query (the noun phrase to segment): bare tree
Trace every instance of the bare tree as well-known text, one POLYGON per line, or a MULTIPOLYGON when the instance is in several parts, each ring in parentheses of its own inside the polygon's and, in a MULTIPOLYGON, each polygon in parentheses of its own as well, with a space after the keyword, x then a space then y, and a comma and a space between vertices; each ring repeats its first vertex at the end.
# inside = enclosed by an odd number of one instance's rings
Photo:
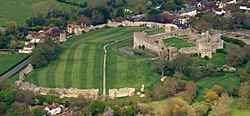
POLYGON ((185 69, 189 66, 192 65, 192 58, 189 56, 185 54, 180 54, 175 58, 174 63, 176 67, 176 71, 182 74, 185 69))
POLYGON ((248 82, 242 82, 241 85, 239 93, 240 99, 238 103, 238 108, 241 110, 246 110, 248 106, 247 101, 248 103, 249 89, 248 82))
POLYGON ((231 115, 230 110, 231 105, 233 101, 234 100, 230 97, 229 97, 227 93, 222 93, 221 97, 216 101, 215 102, 213 106, 212 107, 212 116, 229 116, 231 115))

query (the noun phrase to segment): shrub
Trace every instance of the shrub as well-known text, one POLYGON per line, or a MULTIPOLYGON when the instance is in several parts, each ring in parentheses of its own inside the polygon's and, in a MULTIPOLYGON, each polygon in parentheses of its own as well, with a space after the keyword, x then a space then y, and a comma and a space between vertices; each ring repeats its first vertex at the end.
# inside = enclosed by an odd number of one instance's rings
POLYGON ((228 37, 224 36, 221 36, 221 39, 227 42, 230 42, 238 45, 242 47, 243 47, 247 44, 246 43, 240 40, 228 37))
POLYGON ((91 112, 92 112, 93 115, 95 115, 99 113, 103 113, 105 108, 105 104, 102 102, 98 100, 91 102, 89 107, 91 112))

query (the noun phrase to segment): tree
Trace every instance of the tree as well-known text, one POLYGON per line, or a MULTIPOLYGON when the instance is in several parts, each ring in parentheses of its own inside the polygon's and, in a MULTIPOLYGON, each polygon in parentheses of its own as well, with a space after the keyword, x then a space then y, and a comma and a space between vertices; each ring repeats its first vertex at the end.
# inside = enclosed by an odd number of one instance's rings
POLYGON ((215 85, 210 89, 215 92, 220 96, 222 93, 223 91, 224 93, 224 90, 221 86, 217 85, 215 85))
POLYGON ((212 115, 215 116, 229 116, 231 115, 230 110, 231 105, 233 101, 234 100, 230 97, 229 97, 227 93, 222 93, 221 97, 216 101, 215 102, 213 106, 212 107, 212 115))
POLYGON ((10 116, 28 116, 30 113, 27 106, 23 103, 13 103, 9 109, 7 111, 7 115, 10 116))
POLYGON ((167 4, 167 10, 169 11, 173 11, 177 9, 178 7, 174 1, 173 0, 169 0, 166 4, 167 4))
POLYGON ((15 22, 7 22, 6 27, 6 31, 4 31, 8 34, 16 34, 17 32, 17 26, 15 22))
POLYGON ((44 116, 45 112, 43 108, 44 107, 35 106, 30 109, 32 116, 44 116))
POLYGON ((105 109, 105 104, 102 102, 98 100, 91 102, 89 106, 90 110, 91 111, 93 115, 95 115, 99 113, 103 113, 105 109))
POLYGON ((197 93, 197 88, 194 82, 193 81, 189 81, 186 85, 185 90, 185 94, 184 99, 189 102, 191 102, 196 95, 197 93))
POLYGON ((16 102, 25 103, 26 105, 30 105, 34 104, 34 98, 35 96, 33 92, 27 91, 18 91, 16 94, 16 102))
POLYGON ((209 109, 209 106, 207 104, 203 103, 194 103, 192 106, 198 116, 205 116, 207 113, 209 109))
POLYGON ((165 111, 165 114, 163 115, 172 116, 197 116, 197 115, 194 109, 190 106, 188 102, 183 100, 184 99, 178 98, 175 98, 171 99, 167 105, 167 107, 165 111))
MULTIPOLYGON (((226 46, 226 53, 227 51, 226 60, 226 64, 230 66, 234 66, 235 67, 241 65, 244 60, 246 56, 246 55, 243 50, 240 50, 235 46, 229 44, 229 45, 226 46)), ((232 39, 230 40, 234 41, 234 39, 232 39)), ((231 38, 227 38, 229 39, 231 38)))
POLYGON ((0 102, 4 102, 6 105, 10 105, 15 102, 15 93, 14 93, 9 90, 2 90, 4 91, 0 91, 0 102))
POLYGON ((58 50, 59 52, 59 45, 52 40, 51 39, 47 39, 42 43, 38 44, 38 47, 34 50, 32 55, 30 59, 31 64, 36 68, 39 68, 48 64, 49 61, 53 58, 54 58, 55 55, 58 50))
POLYGON ((4 102, 0 102, 0 114, 5 114, 5 112, 8 108, 8 107, 4 102))
POLYGON ((94 10, 91 14, 91 18, 94 25, 99 24, 104 22, 104 17, 98 10, 94 10))
POLYGON ((129 106, 124 109, 125 111, 124 112, 126 116, 131 116, 135 115, 136 111, 135 107, 133 106, 129 106))
POLYGON ((151 8, 153 4, 152 1, 149 0, 146 5, 146 8, 149 9, 151 8))
POLYGON ((205 101, 212 104, 215 100, 217 100, 219 96, 218 95, 216 92, 210 90, 210 91, 207 92, 204 97, 203 97, 205 101))
POLYGON ((124 13, 123 9, 119 8, 118 8, 116 13, 116 17, 124 17, 125 16, 124 13))
POLYGON ((238 108, 241 110, 246 110, 248 106, 248 102, 249 90, 248 82, 242 82, 241 85, 239 93, 240 98, 238 104, 238 108))
POLYGON ((177 55, 177 56, 174 61, 175 67, 176 67, 176 71, 180 73, 181 74, 183 74, 183 71, 187 68, 192 65, 192 61, 193 62, 191 57, 185 54, 181 54, 177 55))
POLYGON ((165 95, 163 93, 163 86, 158 84, 156 84, 153 86, 153 90, 151 95, 154 101, 155 100, 162 100, 163 99, 165 95))

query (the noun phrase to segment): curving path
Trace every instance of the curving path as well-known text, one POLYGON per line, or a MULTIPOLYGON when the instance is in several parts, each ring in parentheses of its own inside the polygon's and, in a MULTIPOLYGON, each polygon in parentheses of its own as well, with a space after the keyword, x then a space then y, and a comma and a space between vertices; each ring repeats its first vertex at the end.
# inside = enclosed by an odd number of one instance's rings
POLYGON ((130 38, 131 37, 133 36, 128 36, 130 37, 126 37, 126 38, 114 41, 103 46, 104 51, 104 55, 103 70, 103 96, 106 96, 106 65, 107 55, 108 53, 106 49, 108 46, 118 43, 130 38))

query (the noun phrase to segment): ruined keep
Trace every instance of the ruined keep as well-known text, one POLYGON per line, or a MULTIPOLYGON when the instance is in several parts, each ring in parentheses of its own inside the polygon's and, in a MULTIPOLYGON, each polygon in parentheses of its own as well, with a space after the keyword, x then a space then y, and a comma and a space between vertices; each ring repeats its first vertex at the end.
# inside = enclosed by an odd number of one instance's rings
POLYGON ((220 32, 213 30, 208 31, 204 33, 199 34, 195 29, 187 28, 189 29, 180 29, 175 25, 170 25, 168 24, 164 26, 166 32, 158 34, 149 36, 144 32, 136 32, 134 33, 133 42, 133 48, 136 49, 142 48, 157 54, 160 56, 163 54, 167 54, 168 55, 164 56, 166 59, 171 60, 175 58, 175 57, 178 53, 193 54, 197 53, 198 54, 203 58, 207 56, 208 58, 212 58, 212 54, 215 53, 217 49, 223 49, 223 40, 220 39, 220 32), (172 37, 176 37, 178 36, 183 36, 187 38, 189 42, 195 44, 195 47, 190 47, 178 49, 174 47, 170 46, 166 46, 162 40, 167 39, 172 37))

